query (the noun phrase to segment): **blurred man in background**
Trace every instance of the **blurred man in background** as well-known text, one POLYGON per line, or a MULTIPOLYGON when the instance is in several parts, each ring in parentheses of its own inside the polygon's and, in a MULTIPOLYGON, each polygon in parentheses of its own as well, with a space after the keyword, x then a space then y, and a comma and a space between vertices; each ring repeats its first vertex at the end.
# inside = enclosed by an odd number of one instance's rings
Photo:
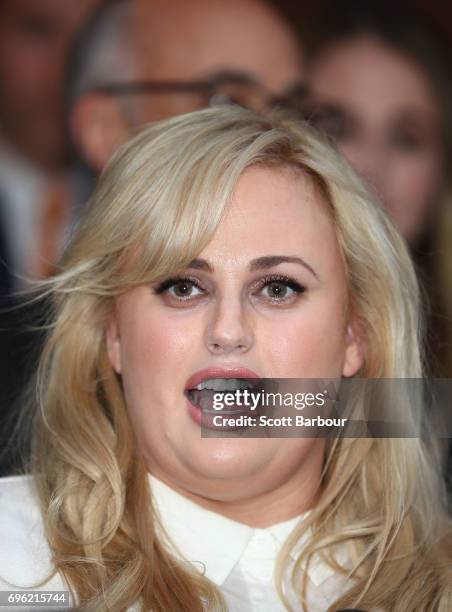
MULTIPOLYGON (((100 0, 3 0, 0 9, 0 189, 6 238, 13 272, 19 276, 39 277, 47 273, 45 259, 56 256, 58 237, 50 234, 49 218, 52 206, 56 210, 55 200, 70 189, 68 182, 69 145, 63 110, 63 87, 68 51, 76 33, 100 0)), ((70 213, 59 211, 60 218, 55 220, 55 232, 61 231, 70 213)))
MULTIPOLYGON (((3 0, 0 4, 0 453, 10 441, 10 429, 6 426, 8 415, 14 416, 14 401, 23 391, 28 380, 25 363, 34 357, 38 343, 35 334, 31 334, 26 325, 36 321, 36 309, 13 308, 17 301, 10 294, 23 287, 28 278, 38 278, 51 273, 61 248, 65 233, 71 222, 73 197, 73 178, 70 169, 70 145, 64 117, 63 94, 67 56, 75 35, 93 10, 100 4, 101 0, 3 0)), ((0 461, 0 474, 8 471, 16 449, 12 454, 0 461)))
POLYGON ((295 37, 288 25, 274 7, 261 0, 147 0, 119 0, 111 3, 99 14, 82 37, 73 61, 70 87, 71 123, 74 141, 88 165, 96 172, 100 171, 117 146, 128 138, 144 123, 187 112, 217 103, 233 102, 259 109, 280 102, 296 102, 301 93, 301 54, 295 37))

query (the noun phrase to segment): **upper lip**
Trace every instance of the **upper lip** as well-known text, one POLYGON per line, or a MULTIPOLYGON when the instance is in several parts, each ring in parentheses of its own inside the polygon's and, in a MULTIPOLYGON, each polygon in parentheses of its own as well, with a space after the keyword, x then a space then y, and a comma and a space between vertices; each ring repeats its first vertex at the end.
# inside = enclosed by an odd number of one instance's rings
POLYGON ((235 367, 219 366, 211 367, 199 371, 193 374, 187 381, 185 387, 185 391, 192 389, 205 380, 216 378, 221 378, 225 379, 230 378, 257 379, 261 378, 257 373, 247 368, 239 366, 235 367))

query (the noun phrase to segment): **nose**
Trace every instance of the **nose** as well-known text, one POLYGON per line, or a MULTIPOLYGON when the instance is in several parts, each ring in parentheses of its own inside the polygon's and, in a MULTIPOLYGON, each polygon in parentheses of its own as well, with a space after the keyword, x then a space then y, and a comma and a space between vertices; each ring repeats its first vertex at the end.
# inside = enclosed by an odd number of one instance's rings
POLYGON ((214 355, 229 354, 235 352, 242 354, 248 351, 253 346, 253 332, 243 304, 238 300, 233 302, 232 300, 222 300, 217 303, 206 328, 206 345, 209 351, 214 355))

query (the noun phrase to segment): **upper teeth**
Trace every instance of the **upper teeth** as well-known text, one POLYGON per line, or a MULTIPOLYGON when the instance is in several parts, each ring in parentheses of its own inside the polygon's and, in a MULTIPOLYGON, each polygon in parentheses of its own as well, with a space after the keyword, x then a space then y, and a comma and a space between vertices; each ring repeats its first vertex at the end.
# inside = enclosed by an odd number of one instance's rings
POLYGON ((251 383, 245 379, 230 378, 226 379, 218 378, 211 379, 207 379, 198 384, 195 388, 199 390, 207 389, 217 391, 233 391, 237 389, 252 389, 253 387, 251 383))

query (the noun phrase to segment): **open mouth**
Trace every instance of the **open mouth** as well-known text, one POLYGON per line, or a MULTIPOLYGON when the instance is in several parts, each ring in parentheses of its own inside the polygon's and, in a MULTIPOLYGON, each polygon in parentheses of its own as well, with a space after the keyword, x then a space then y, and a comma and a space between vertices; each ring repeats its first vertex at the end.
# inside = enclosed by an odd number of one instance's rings
POLYGON ((247 414, 256 409, 256 402, 253 396, 260 391, 258 381, 258 379, 234 378, 211 378, 204 380, 194 387, 186 390, 185 393, 191 403, 195 406, 201 409, 202 413, 211 414, 235 415, 242 414, 247 414))

